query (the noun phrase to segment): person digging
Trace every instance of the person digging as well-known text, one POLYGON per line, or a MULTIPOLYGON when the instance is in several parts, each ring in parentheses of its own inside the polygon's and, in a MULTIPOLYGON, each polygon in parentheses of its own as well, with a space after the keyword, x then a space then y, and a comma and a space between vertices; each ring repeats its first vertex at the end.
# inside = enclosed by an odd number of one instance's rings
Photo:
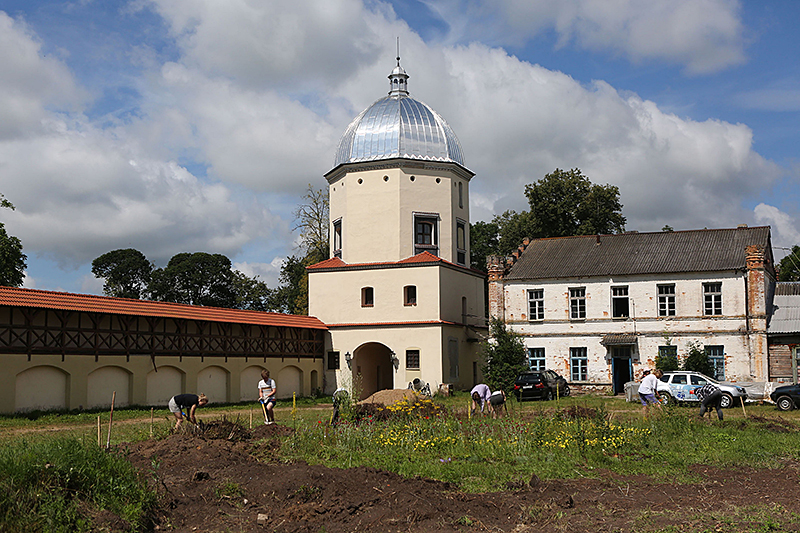
POLYGON ((276 384, 274 380, 270 378, 270 374, 269 370, 262 370, 261 374, 262 378, 258 385, 259 393, 259 401, 261 404, 265 419, 265 424, 268 425, 274 424, 274 406, 276 402, 276 384))
POLYGON ((190 394, 182 394, 171 397, 168 405, 170 410, 176 418, 176 424, 174 430, 177 431, 180 427, 183 421, 184 417, 188 418, 190 422, 197 426, 198 424, 195 414, 197 408, 202 407, 208 404, 208 398, 202 392, 200 395, 190 394), (183 409, 187 410, 184 416, 183 409))

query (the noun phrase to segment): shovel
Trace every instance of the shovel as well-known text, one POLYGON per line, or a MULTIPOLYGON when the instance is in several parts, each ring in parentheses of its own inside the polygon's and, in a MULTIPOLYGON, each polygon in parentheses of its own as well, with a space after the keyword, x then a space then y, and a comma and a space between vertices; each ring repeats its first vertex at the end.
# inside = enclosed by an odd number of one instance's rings
POLYGON ((260 401, 260 402, 264 416, 265 422, 266 423, 269 421, 267 415, 265 405, 263 401, 260 401))

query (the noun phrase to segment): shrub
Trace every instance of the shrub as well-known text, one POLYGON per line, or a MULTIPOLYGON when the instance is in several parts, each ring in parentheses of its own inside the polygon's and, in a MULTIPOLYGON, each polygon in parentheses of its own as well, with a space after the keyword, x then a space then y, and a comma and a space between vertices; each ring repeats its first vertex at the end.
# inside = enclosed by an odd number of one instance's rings
POLYGON ((683 370, 699 372, 708 376, 713 376, 715 372, 713 366, 709 360, 707 354, 699 343, 691 343, 689 346, 688 354, 684 362, 683 370))
POLYGON ((493 391, 503 389, 507 395, 511 394, 516 377, 521 373, 529 370, 526 359, 526 351, 521 336, 507 329, 505 323, 497 319, 492 319, 490 325, 492 340, 484 345, 485 364, 482 368, 486 382, 493 391))

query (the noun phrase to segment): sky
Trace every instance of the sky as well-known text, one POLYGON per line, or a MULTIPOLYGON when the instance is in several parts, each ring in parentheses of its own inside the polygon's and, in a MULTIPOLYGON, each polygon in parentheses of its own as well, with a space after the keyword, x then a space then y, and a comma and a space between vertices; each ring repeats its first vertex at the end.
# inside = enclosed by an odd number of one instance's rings
POLYGON ((471 220, 486 220, 509 209, 526 210, 524 187, 556 169, 579 168, 593 183, 618 185, 628 230, 642 231, 771 225, 776 261, 800 240, 800 165, 794 149, 800 145, 800 38, 795 30, 800 18, 800 3, 793 0, 423 0, 305 0, 297 3, 272 0, 0 0, 0 191, 17 209, 0 211, 7 232, 21 239, 28 261, 24 287, 101 295, 103 282, 91 274, 91 260, 113 249, 136 248, 161 267, 176 253, 201 251, 228 255, 234 267, 275 287, 283 259, 298 252, 294 212, 308 186, 323 188, 342 133, 359 112, 386 95, 398 40, 411 95, 439 112, 453 128, 462 145, 466 166, 476 174, 470 185, 471 220))

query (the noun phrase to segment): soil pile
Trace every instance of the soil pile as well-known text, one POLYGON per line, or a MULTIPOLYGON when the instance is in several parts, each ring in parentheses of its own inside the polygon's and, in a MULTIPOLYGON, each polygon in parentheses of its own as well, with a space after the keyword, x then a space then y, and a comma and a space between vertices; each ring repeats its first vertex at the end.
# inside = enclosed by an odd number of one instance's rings
MULTIPOLYGON (((773 513, 792 512, 800 499, 799 466, 793 462, 778 470, 721 470, 698 465, 694 472, 704 480, 696 485, 676 485, 643 477, 623 478, 608 472, 592 472, 598 479, 543 481, 534 476, 530 481, 511 483, 501 492, 486 494, 464 494, 455 485, 421 478, 407 478, 370 468, 333 469, 301 463, 287 464, 277 462, 278 437, 292 434, 287 426, 272 425, 239 432, 231 439, 228 426, 203 434, 182 433, 163 440, 134 443, 124 446, 128 459, 155 482, 162 496, 163 506, 157 518, 156 529, 174 531, 211 531, 340 533, 360 531, 393 532, 513 531, 517 533, 532 533, 550 529, 593 533, 659 529, 671 527, 682 530, 748 531, 747 516, 758 516, 757 511, 743 516, 741 524, 717 524, 713 518, 721 508, 763 509, 773 513)), ((796 526, 782 529, 800 532, 800 524, 796 526)))
POLYGON ((404 400, 413 403, 423 397, 416 392, 410 389, 388 389, 376 392, 367 398, 359 402, 358 405, 376 404, 382 406, 390 406, 404 400))

